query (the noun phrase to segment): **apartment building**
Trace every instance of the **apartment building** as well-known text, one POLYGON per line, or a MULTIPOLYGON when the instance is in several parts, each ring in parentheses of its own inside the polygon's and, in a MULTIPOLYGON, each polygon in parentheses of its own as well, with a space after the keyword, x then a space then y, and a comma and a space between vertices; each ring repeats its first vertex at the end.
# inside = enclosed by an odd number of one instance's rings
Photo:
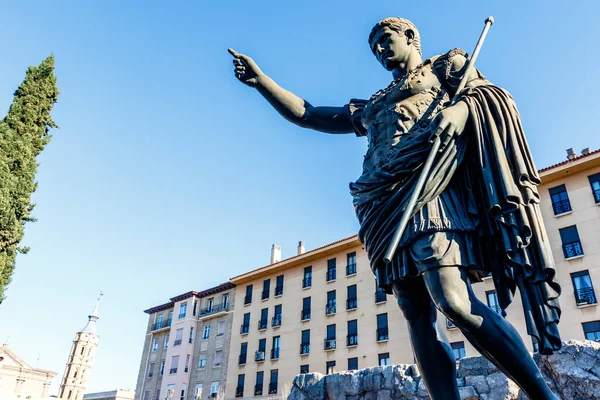
POLYGON ((167 303, 145 310, 149 317, 145 342, 137 382, 135 400, 181 400, 214 397, 225 390, 225 383, 231 328, 232 313, 234 308, 235 286, 228 282, 200 292, 192 291, 174 297, 167 303))

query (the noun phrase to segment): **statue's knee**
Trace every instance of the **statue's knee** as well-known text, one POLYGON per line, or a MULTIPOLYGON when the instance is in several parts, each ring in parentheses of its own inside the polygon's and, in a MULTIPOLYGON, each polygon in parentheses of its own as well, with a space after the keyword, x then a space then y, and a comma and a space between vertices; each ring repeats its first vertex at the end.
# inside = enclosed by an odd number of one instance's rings
POLYGON ((448 318, 456 324, 460 324, 461 321, 465 321, 469 319, 470 315, 470 308, 468 302, 454 296, 446 296, 436 300, 436 305, 439 310, 448 318))

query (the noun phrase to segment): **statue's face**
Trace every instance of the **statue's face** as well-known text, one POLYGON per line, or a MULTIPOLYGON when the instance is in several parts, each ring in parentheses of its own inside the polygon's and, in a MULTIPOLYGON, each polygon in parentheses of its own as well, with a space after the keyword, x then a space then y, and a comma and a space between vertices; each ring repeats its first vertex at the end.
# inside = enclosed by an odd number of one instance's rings
POLYGON ((377 32, 371 41, 371 48, 377 60, 381 63, 383 67, 390 71, 396 68, 399 64, 404 62, 407 60, 411 50, 411 45, 409 42, 409 37, 404 34, 385 26, 377 32))

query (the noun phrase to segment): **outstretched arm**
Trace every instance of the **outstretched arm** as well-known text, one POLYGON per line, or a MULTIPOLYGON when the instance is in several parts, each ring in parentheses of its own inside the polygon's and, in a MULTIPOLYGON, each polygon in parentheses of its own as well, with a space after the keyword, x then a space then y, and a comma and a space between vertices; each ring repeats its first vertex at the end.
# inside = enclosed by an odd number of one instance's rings
POLYGON ((343 107, 315 107, 306 101, 281 87, 269 77, 262 72, 258 66, 250 57, 237 53, 232 49, 228 49, 229 53, 234 57, 235 75, 242 83, 254 88, 287 120, 299 126, 323 132, 337 134, 354 132, 349 118, 343 107))

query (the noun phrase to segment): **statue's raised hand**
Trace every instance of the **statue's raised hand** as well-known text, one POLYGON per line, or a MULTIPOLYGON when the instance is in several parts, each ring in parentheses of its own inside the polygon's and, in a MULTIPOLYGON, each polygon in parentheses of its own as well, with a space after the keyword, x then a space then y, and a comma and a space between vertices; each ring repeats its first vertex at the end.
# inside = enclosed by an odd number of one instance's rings
POLYGON ((228 51, 233 57, 234 70, 236 78, 248 86, 252 87, 256 87, 258 80, 259 76, 263 74, 257 64, 249 57, 245 55, 237 53, 234 49, 229 48, 228 51))

